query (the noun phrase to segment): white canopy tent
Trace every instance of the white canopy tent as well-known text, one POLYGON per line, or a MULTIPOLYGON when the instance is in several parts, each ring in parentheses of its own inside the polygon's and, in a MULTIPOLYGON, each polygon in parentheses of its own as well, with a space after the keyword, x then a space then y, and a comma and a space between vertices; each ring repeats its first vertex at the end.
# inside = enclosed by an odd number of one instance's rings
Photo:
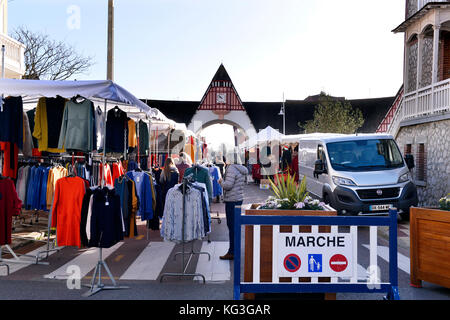
POLYGON ((240 148, 251 148, 255 147, 260 144, 263 143, 274 141, 282 141, 284 135, 277 130, 273 128, 270 125, 255 135, 250 137, 249 138, 249 139, 242 144, 241 144, 240 148))
MULTIPOLYGON (((78 95, 91 100, 95 103, 105 102, 108 110, 116 106, 120 106, 123 108, 131 107, 138 108, 141 114, 153 119, 170 122, 159 110, 152 108, 137 98, 129 92, 114 82, 107 80, 69 81, 37 80, 0 79, 0 94, 7 96, 22 96, 25 109, 29 108, 41 97, 53 97, 60 96, 66 98, 70 98, 78 96, 78 95)), ((122 110, 128 113, 135 114, 137 110, 122 110)))

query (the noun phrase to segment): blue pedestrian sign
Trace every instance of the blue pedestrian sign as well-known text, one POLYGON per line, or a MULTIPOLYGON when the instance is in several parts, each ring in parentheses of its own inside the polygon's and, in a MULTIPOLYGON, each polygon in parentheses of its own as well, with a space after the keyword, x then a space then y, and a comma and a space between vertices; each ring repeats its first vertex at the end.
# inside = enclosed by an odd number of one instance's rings
POLYGON ((312 272, 316 273, 318 272, 322 272, 322 254, 309 254, 308 257, 308 272, 312 272))

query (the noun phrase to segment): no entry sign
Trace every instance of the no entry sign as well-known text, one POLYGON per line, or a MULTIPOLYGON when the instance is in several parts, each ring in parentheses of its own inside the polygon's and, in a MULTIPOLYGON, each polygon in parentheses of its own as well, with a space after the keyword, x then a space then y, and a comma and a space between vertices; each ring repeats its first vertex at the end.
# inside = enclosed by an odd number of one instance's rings
POLYGON ((277 259, 277 272, 280 277, 349 277, 353 276, 352 263, 353 259, 352 255, 353 241, 353 235, 349 233, 278 233, 277 238, 277 250, 273 250, 275 254, 273 259, 277 259))
POLYGON ((330 267, 331 269, 336 272, 343 272, 348 266, 348 261, 346 257, 344 255, 340 254, 336 254, 330 258, 330 263, 329 261, 330 267))

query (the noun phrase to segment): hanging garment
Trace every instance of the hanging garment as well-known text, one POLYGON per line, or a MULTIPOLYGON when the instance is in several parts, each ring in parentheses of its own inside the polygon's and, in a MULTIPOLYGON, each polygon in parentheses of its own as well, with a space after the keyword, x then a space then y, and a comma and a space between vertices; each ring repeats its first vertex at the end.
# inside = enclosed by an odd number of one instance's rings
POLYGON ((168 191, 167 196, 166 204, 164 208, 164 212, 160 234, 164 239, 165 241, 182 242, 186 242, 198 239, 202 239, 205 235, 205 231, 203 217, 202 193, 198 190, 192 187, 187 187, 184 198, 181 189, 183 185, 178 185, 168 191), (185 202, 184 211, 183 210, 183 197, 185 202))
POLYGON ((48 126, 48 145, 49 151, 53 149, 58 149, 59 141, 60 134, 63 121, 64 113, 67 99, 57 96, 59 97, 53 98, 45 98, 47 122, 48 126))
POLYGON ((37 210, 47 211, 47 188, 48 178, 50 170, 50 168, 42 168, 42 177, 40 181, 40 189, 38 206, 37 210))
POLYGON ((32 139, 33 151, 38 148, 38 140, 33 136, 35 120, 35 116, 36 108, 33 109, 26 112, 28 118, 30 130, 32 135, 32 139))
POLYGON ((155 182, 157 181, 153 177, 152 180, 152 184, 153 204, 154 214, 152 219, 148 221, 147 226, 148 229, 155 230, 155 231, 160 230, 160 220, 163 216, 164 210, 161 185, 155 182))
POLYGON ((126 175, 135 182, 135 185, 139 201, 139 205, 138 216, 140 216, 142 221, 151 220, 153 217, 154 212, 153 209, 153 200, 151 184, 151 177, 146 172, 129 171, 126 175))
MULTIPOLYGON (((87 188, 82 203, 80 221, 80 238, 82 247, 87 247, 89 244, 89 240, 87 230, 88 217, 89 209, 91 198, 93 195, 93 190, 96 188, 87 188)), ((90 227, 90 222, 89 225, 90 227)))
POLYGON ((149 155, 149 131, 147 123, 146 123, 142 120, 140 120, 138 124, 139 128, 139 151, 140 155, 149 155))
POLYGON ((20 200, 24 206, 26 202, 27 185, 28 181, 28 179, 31 167, 30 166, 27 166, 19 168, 18 173, 18 178, 16 182, 16 191, 20 200))
POLYGON ((32 157, 34 145, 33 147, 33 141, 31 132, 27 113, 23 112, 23 145, 22 152, 24 156, 28 157, 32 157))
POLYGON ((101 107, 97 107, 95 110, 95 124, 96 144, 96 150, 99 152, 103 152, 103 149, 105 136, 104 128, 105 130, 105 115, 100 108, 101 107))
POLYGON ((58 140, 60 136, 60 132, 62 123, 61 115, 64 111, 66 99, 60 98, 46 98, 44 97, 39 99, 34 118, 33 137, 37 139, 37 145, 39 152, 44 152, 61 153, 66 152, 64 148, 58 146, 58 140), (47 112, 47 105, 55 113, 49 117, 48 117, 51 112, 47 112))
POLYGON ((51 169, 49 172, 47 183, 47 192, 46 196, 47 210, 50 210, 53 202, 53 199, 57 181, 60 179, 68 176, 68 170, 61 166, 57 166, 57 167, 51 169))
POLYGON ((120 198, 115 191, 105 187, 101 189, 99 188, 94 190, 92 198, 92 210, 90 222, 90 232, 89 247, 109 248, 124 239, 124 224, 121 212, 120 198))
POLYGON ((0 147, 4 154, 4 159, 2 175, 8 177, 15 179, 17 178, 18 162, 18 150, 23 148, 23 103, 21 97, 8 97, 3 100, 3 108, 1 113, 0 111, 0 147))
POLYGON ((115 190, 117 195, 119 195, 120 199, 122 214, 124 220, 125 226, 125 237, 132 237, 137 236, 136 214, 139 208, 138 199, 136 191, 135 184, 128 176, 124 176, 115 180, 115 190))
POLYGON ((16 143, 6 142, 0 142, 0 149, 3 153, 3 165, 2 176, 9 177, 13 179, 17 179, 18 161, 18 155, 19 151, 18 147, 16 143))
POLYGON ((186 169, 191 167, 191 165, 187 163, 183 162, 176 165, 179 172, 179 183, 181 183, 184 176, 185 171, 186 169))
POLYGON ((94 148, 94 105, 90 100, 86 99, 79 103, 74 100, 69 100, 66 104, 64 111, 63 120, 59 140, 58 147, 68 150, 72 150, 84 152, 91 152, 94 148))
POLYGON ((136 123, 134 120, 130 119, 128 119, 128 147, 131 148, 136 148, 137 146, 137 140, 136 127, 136 123))
POLYGON ((223 194, 223 190, 221 184, 220 186, 219 181, 221 178, 220 172, 218 167, 214 166, 213 166, 209 168, 209 172, 211 176, 212 180, 213 192, 213 197, 221 196, 223 194))
POLYGON ((128 122, 126 113, 121 110, 117 107, 107 112, 106 133, 106 153, 123 153, 128 147, 124 144, 128 142, 127 130, 128 126, 128 122))
POLYGON ((114 185, 114 182, 112 176, 111 168, 109 164, 105 163, 104 165, 100 164, 99 169, 100 169, 99 172, 98 185, 101 185, 102 179, 103 177, 103 181, 105 185, 111 187, 111 189, 114 185))
POLYGON ((86 192, 86 185, 84 180, 78 177, 66 177, 57 181, 55 191, 52 212, 52 227, 57 227, 57 236, 58 246, 72 246, 81 247, 80 225, 81 221, 81 210, 84 196, 86 192))
POLYGON ((16 189, 12 180, 3 178, 4 179, 0 179, 0 245, 11 244, 12 220, 12 216, 16 216, 19 215, 22 204, 20 200, 17 195, 16 189))
POLYGON ((202 208, 203 216, 204 228, 205 234, 210 232, 211 219, 210 214, 210 208, 209 199, 206 187, 206 185, 202 183, 197 182, 193 182, 195 183, 192 183, 193 188, 194 188, 198 190, 202 193, 202 208))
POLYGON ((177 171, 176 167, 171 167, 170 170, 168 178, 166 179, 163 170, 160 176, 159 182, 161 187, 162 195, 163 206, 165 205, 165 201, 168 190, 175 186, 177 183, 178 185, 179 176, 178 169, 177 171))
POLYGON ((211 179, 208 168, 198 165, 193 165, 195 166, 186 169, 184 175, 186 177, 192 175, 193 180, 205 184, 207 189, 210 201, 211 203, 213 198, 213 193, 211 179))
POLYGON ((3 109, 0 113, 0 142, 9 142, 16 145, 21 150, 23 146, 23 103, 21 97, 8 97, 3 100, 3 109))
POLYGON ((124 175, 125 173, 125 171, 123 167, 121 161, 112 164, 112 180, 115 181, 116 181, 116 179, 124 175))

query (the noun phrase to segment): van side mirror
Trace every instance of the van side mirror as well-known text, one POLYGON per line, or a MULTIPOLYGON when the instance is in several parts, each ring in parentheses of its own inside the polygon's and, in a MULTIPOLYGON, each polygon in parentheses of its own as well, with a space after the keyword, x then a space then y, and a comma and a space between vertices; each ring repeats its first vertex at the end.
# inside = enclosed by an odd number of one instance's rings
POLYGON ((315 161, 314 170, 314 177, 318 177, 321 174, 326 173, 325 166, 325 165, 321 159, 315 161))
POLYGON ((409 170, 413 169, 415 167, 414 156, 410 154, 406 154, 408 155, 405 155, 405 161, 409 170))

